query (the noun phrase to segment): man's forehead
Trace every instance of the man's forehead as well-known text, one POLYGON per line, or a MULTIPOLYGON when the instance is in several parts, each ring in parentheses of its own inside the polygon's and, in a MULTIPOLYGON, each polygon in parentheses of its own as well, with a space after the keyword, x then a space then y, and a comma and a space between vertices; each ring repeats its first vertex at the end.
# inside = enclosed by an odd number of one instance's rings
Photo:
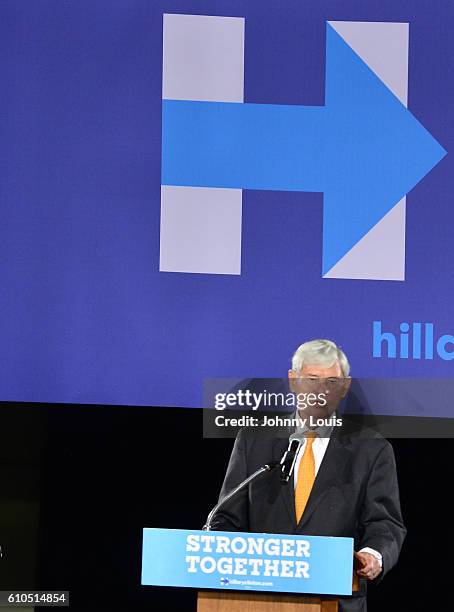
POLYGON ((333 375, 337 376, 341 373, 341 369, 339 363, 335 362, 332 366, 328 367, 317 364, 304 364, 301 370, 302 373, 307 374, 314 374, 326 376, 333 375))

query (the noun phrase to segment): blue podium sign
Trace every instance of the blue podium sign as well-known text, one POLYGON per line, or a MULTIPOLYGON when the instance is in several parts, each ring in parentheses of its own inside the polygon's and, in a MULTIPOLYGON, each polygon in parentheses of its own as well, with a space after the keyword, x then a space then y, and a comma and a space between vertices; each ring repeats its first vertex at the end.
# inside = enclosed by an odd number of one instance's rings
POLYGON ((353 553, 353 538, 251 533, 144 528, 143 532, 142 585, 152 585, 217 589, 247 590, 344 595, 352 595, 353 553))

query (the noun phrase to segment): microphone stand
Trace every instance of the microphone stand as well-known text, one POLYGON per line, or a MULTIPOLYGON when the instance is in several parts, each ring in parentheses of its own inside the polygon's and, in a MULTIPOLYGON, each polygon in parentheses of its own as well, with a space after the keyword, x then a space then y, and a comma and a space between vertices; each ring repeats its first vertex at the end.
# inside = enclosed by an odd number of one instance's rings
POLYGON ((203 526, 203 530, 210 531, 212 521, 215 515, 221 507, 260 475, 265 472, 269 472, 275 468, 278 464, 278 462, 272 462, 261 467, 243 481, 222 498, 214 507, 210 512, 207 518, 205 525, 203 526))

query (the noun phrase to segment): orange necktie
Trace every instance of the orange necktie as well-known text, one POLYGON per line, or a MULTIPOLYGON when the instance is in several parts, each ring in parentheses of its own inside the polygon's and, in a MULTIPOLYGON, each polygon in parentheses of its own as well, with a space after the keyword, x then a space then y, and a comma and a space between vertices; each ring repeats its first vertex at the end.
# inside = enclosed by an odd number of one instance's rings
POLYGON ((297 483, 295 490, 295 507, 297 524, 299 523, 304 511, 315 480, 315 460, 312 446, 315 438, 319 435, 313 431, 309 431, 304 434, 306 438, 306 444, 303 455, 300 461, 298 472, 297 483))

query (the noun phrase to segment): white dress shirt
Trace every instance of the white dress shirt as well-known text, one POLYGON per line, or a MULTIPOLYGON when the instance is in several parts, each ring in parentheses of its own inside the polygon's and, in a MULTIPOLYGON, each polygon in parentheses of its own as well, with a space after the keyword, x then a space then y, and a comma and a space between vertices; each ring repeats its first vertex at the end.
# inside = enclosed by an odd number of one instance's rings
MULTIPOLYGON (((330 436, 334 426, 323 426, 313 429, 319 435, 314 440, 312 446, 315 463, 315 476, 316 476, 320 467, 330 440, 330 436)), ((307 441, 305 437, 298 451, 294 469, 294 488, 296 488, 299 467, 306 445, 307 441)), ((381 568, 382 568, 382 555, 377 551, 369 547, 364 547, 358 552, 365 552, 370 554, 378 560, 381 568)), ((295 430, 300 433, 306 431, 310 428, 304 427, 300 427, 295 430)), ((332 417, 336 417, 335 413, 332 417)))

